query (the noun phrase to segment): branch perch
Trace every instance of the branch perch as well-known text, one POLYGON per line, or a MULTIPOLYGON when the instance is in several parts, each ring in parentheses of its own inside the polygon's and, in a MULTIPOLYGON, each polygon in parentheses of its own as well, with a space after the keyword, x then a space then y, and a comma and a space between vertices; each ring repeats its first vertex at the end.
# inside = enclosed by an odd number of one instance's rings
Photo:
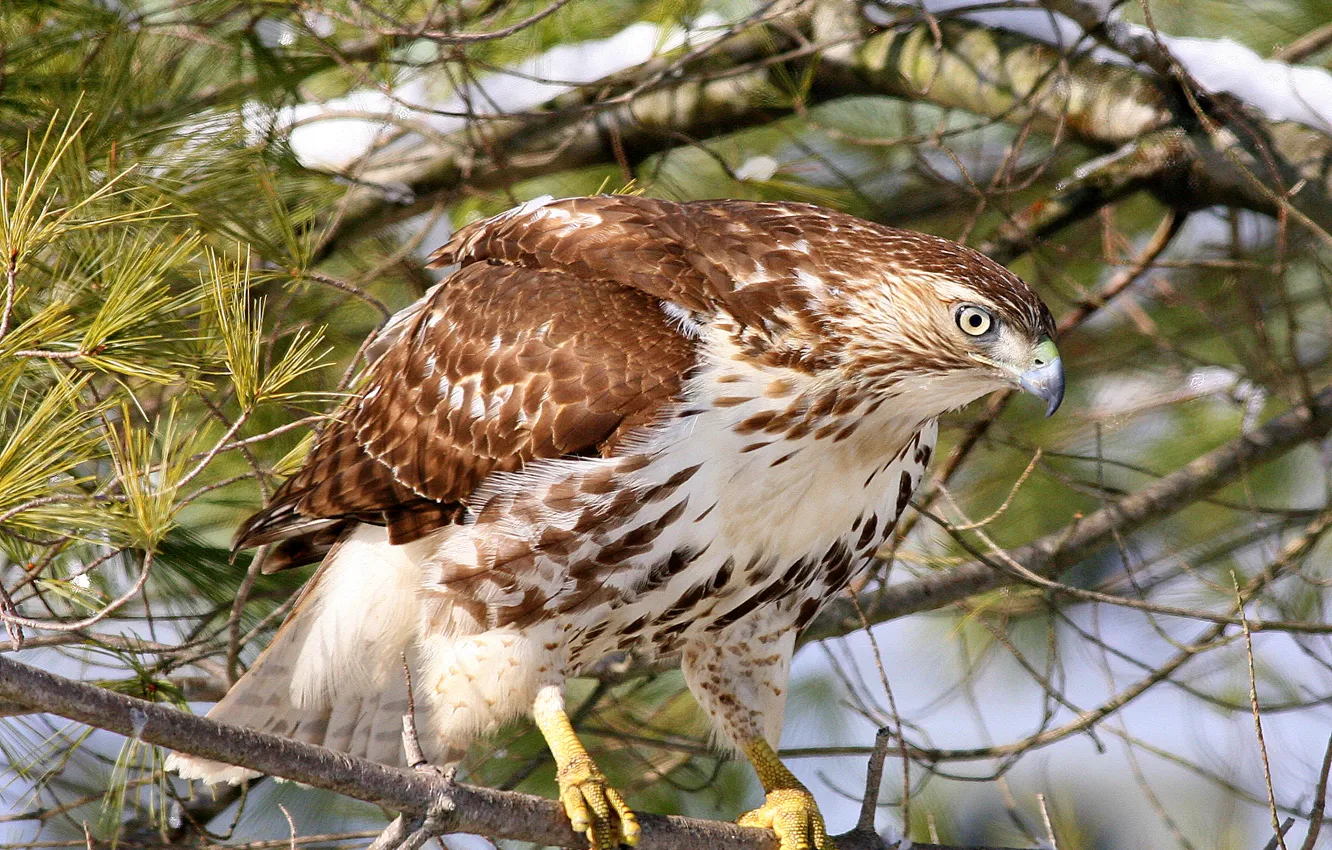
MULTIPOLYGON (((5 657, 0 657, 0 697, 78 722, 168 748, 234 764, 383 806, 407 816, 397 822, 403 839, 423 822, 432 821, 438 834, 468 832, 496 839, 516 839, 550 846, 582 848, 587 840, 572 830, 559 803, 537 796, 456 783, 431 771, 398 769, 316 746, 258 732, 187 713, 162 704, 147 702, 43 671, 5 657)), ((639 850, 776 850, 778 843, 770 831, 684 817, 639 814, 642 834, 639 850)), ((921 850, 960 850, 938 845, 915 844, 921 850)), ((865 848, 864 835, 857 832, 854 848, 865 848)), ((1006 850, 998 847, 973 847, 966 850, 1006 850)))

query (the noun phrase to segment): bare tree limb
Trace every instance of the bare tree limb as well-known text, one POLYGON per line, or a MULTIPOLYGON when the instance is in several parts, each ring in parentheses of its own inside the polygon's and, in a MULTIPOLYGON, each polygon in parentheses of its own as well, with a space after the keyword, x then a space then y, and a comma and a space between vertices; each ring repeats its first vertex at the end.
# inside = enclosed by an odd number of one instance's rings
MULTIPOLYGON (((1332 388, 1323 389, 1315 398, 1313 407, 1293 409, 1271 420, 1263 426, 1205 454, 1156 482, 1117 500, 1056 532, 1010 552, 1011 558, 1039 576, 1050 577, 1094 554, 1099 549, 1111 543, 1115 534, 1123 535, 1163 519, 1230 483, 1247 470, 1280 456, 1307 441, 1322 438, 1332 431, 1332 388)), ((981 562, 974 562, 891 586, 883 590, 863 594, 860 603, 871 625, 920 611, 936 609, 970 596, 1022 581, 1018 577, 981 562)), ((850 601, 838 599, 825 608, 801 637, 805 641, 845 634, 861 627, 861 620, 850 601)))
MULTIPOLYGON (((736 37, 706 55, 706 65, 689 73, 663 76, 659 59, 560 97, 533 115, 478 117, 487 138, 486 150, 477 150, 469 130, 427 144, 406 163, 398 153, 361 176, 368 182, 407 187, 398 201, 369 185, 351 189, 337 219, 325 236, 320 257, 340 242, 425 210, 462 188, 486 190, 543 175, 627 158, 630 165, 689 139, 705 139, 759 124, 812 105, 851 95, 882 95, 968 111, 980 116, 1050 132, 1061 126, 1077 141, 1108 152, 1175 124, 1175 104, 1159 80, 1132 68, 1099 63, 1086 56, 1066 57, 1056 48, 1025 36, 959 20, 938 22, 938 35, 924 23, 874 34, 861 22, 853 30, 821 27, 814 47, 803 48, 790 33, 814 35, 808 10, 801 6, 787 18, 736 37), (791 78, 811 81, 797 104, 782 94, 791 78)), ((1229 131, 1163 132, 1147 149, 1162 153, 1167 173, 1150 182, 1152 190, 1180 209, 1226 204, 1273 214, 1286 203, 1324 230, 1332 226, 1332 137, 1300 124, 1250 119, 1244 140, 1229 131)))
MULTIPOLYGON (((584 848, 587 839, 572 830, 558 802, 517 792, 499 791, 450 781, 434 772, 394 768, 335 751, 223 723, 65 678, 0 656, 0 699, 18 702, 46 712, 143 741, 293 780, 384 806, 407 816, 398 831, 405 840, 413 818, 433 818, 437 834, 465 832, 559 847, 584 848)), ((640 850, 777 850, 777 841, 772 832, 725 823, 672 816, 639 814, 642 831, 640 850)), ((915 844, 922 850, 954 850, 937 845, 915 844)), ((973 847, 967 850, 1005 850, 1001 848, 973 847)), ((863 848, 864 842, 845 846, 863 848)))
POLYGON ((1273 52, 1272 57, 1279 60, 1291 63, 1299 62, 1320 51, 1332 44, 1332 21, 1307 33, 1281 48, 1273 52))

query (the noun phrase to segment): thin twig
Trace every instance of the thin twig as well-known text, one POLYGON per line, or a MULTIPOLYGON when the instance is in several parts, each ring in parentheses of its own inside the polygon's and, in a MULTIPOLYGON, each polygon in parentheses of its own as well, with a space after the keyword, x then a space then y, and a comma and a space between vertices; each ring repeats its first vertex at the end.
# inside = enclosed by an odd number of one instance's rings
POLYGON ((83 630, 101 621, 139 594, 147 581, 154 561, 154 553, 150 551, 145 554, 139 577, 126 592, 92 615, 83 619, 74 621, 56 621, 40 620, 0 611, 0 616, 8 623, 16 623, 33 629, 53 631, 74 632, 83 630))
POLYGON ((1285 834, 1293 825, 1296 819, 1292 818, 1287 818, 1265 846, 1263 850, 1278 850, 1279 843, 1283 840, 1285 834))
POLYGON ((240 627, 245 607, 248 602, 255 583, 259 577, 268 552, 268 546, 264 545, 257 548, 247 566, 246 572, 238 589, 228 617, 227 628, 228 638, 225 669, 229 681, 234 684, 239 679, 239 659, 242 646, 240 627))
POLYGON ((887 752, 893 733, 888 727, 883 727, 878 730, 872 752, 869 759, 864 793, 855 829, 865 832, 875 832, 875 823, 878 804, 887 752))
POLYGON ((1318 781, 1315 789, 1313 802, 1310 814, 1310 826, 1301 850, 1314 850, 1323 824, 1330 772, 1332 772, 1332 736, 1330 736, 1324 755, 1318 781))
POLYGON ((1007 511, 1018 492, 1040 460, 1043 451, 1038 449, 1025 469, 1011 487, 1007 496, 997 509, 983 519, 952 526, 953 531, 964 531, 982 528, 991 524, 1007 511))
POLYGON ((284 804, 279 803, 278 808, 282 813, 288 824, 289 830, 289 846, 290 850, 295 850, 296 846, 297 833, 292 816, 284 804))
POLYGON ((1037 792, 1036 796, 1048 839, 1052 850, 1058 850, 1058 845, 1056 836, 1049 813, 1045 795, 1037 792))
POLYGON ((1237 577, 1233 577, 1235 581, 1235 590, 1244 639, 1249 681, 1249 692, 1251 708, 1263 771, 1274 838, 1280 850, 1287 850, 1280 823, 1272 780, 1272 774, 1264 734, 1258 698, 1256 672, 1251 634, 1244 611, 1244 599, 1240 591, 1237 577))
POLYGON ((414 691, 410 667, 405 652, 400 655, 403 674, 407 693, 408 709, 402 719, 403 728, 402 737, 406 764, 410 768, 417 768, 428 763, 421 746, 416 728, 414 691))
POLYGON ((0 342, 7 336, 11 320, 16 292, 16 285, 18 250, 14 248, 6 262, 5 276, 6 280, 5 291, 5 299, 3 309, 0 313, 0 342))
MULTIPOLYGON (((882 661, 882 656, 876 637, 857 600, 853 593, 850 597, 862 622, 862 627, 871 644, 877 670, 888 702, 900 748, 902 764, 902 780, 903 784, 901 800, 902 808, 903 834, 909 836, 910 832, 911 795, 910 772, 910 759, 906 740, 904 735, 901 717, 896 704, 893 692, 882 661)), ((872 830, 873 823, 872 814, 870 824, 872 830)), ((876 806, 878 784, 876 784, 876 806)))

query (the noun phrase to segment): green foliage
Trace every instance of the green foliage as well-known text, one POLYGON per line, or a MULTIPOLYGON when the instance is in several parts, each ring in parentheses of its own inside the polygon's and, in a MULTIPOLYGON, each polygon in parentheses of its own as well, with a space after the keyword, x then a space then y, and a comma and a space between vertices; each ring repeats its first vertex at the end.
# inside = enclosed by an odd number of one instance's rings
MULTIPOLYGON (((110 673, 103 685, 149 698, 183 702, 190 694, 176 683, 182 666, 228 649, 232 613, 250 558, 232 558, 225 545, 238 512, 253 509, 278 475, 290 472, 303 432, 262 434, 339 398, 341 370, 327 368, 335 356, 345 366, 379 314, 345 291, 310 282, 320 237, 319 212, 343 191, 331 178, 305 170, 278 139, 256 140, 235 108, 255 97, 274 110, 294 96, 293 80, 337 65, 307 50, 275 51, 231 13, 243 7, 265 15, 270 4, 194 3, 190 14, 224 16, 208 45, 175 37, 166 8, 18 2, 0 8, 0 433, 0 579, 23 616, 97 619, 91 631, 181 643, 182 651, 163 657, 103 648, 94 639, 77 655, 110 673), (336 349, 321 329, 331 321, 349 329, 336 349), (102 616, 142 575, 145 591, 102 616)), ((157 749, 130 742, 102 773, 103 753, 78 735, 56 734, 65 755, 51 763, 49 748, 20 743, 4 748, 43 786, 95 773, 106 792, 92 818, 94 835, 115 841, 127 816, 164 826, 169 802, 157 749)), ((290 595, 307 571, 254 581, 248 605, 238 612, 242 659, 252 660, 267 630, 250 633, 290 595)), ((367 284, 397 307, 416 296, 387 280, 367 284)))

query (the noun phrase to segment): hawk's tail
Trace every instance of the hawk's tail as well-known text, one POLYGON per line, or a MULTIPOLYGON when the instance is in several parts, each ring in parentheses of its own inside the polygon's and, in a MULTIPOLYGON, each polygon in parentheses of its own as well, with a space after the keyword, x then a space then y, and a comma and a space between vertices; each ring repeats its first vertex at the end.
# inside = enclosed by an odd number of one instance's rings
MULTIPOLYGON (((406 679, 401 660, 405 652, 411 664, 418 622, 417 593, 421 578, 420 560, 408 546, 390 546, 383 528, 359 525, 334 549, 306 586, 288 618, 253 666, 208 714, 210 718, 331 748, 390 765, 403 765, 402 720, 408 709, 406 679)), ((211 783, 237 783, 257 775, 254 771, 176 752, 167 761, 166 769, 211 783)), ((430 751, 430 741, 422 740, 427 758, 436 763, 452 755, 430 751)))

